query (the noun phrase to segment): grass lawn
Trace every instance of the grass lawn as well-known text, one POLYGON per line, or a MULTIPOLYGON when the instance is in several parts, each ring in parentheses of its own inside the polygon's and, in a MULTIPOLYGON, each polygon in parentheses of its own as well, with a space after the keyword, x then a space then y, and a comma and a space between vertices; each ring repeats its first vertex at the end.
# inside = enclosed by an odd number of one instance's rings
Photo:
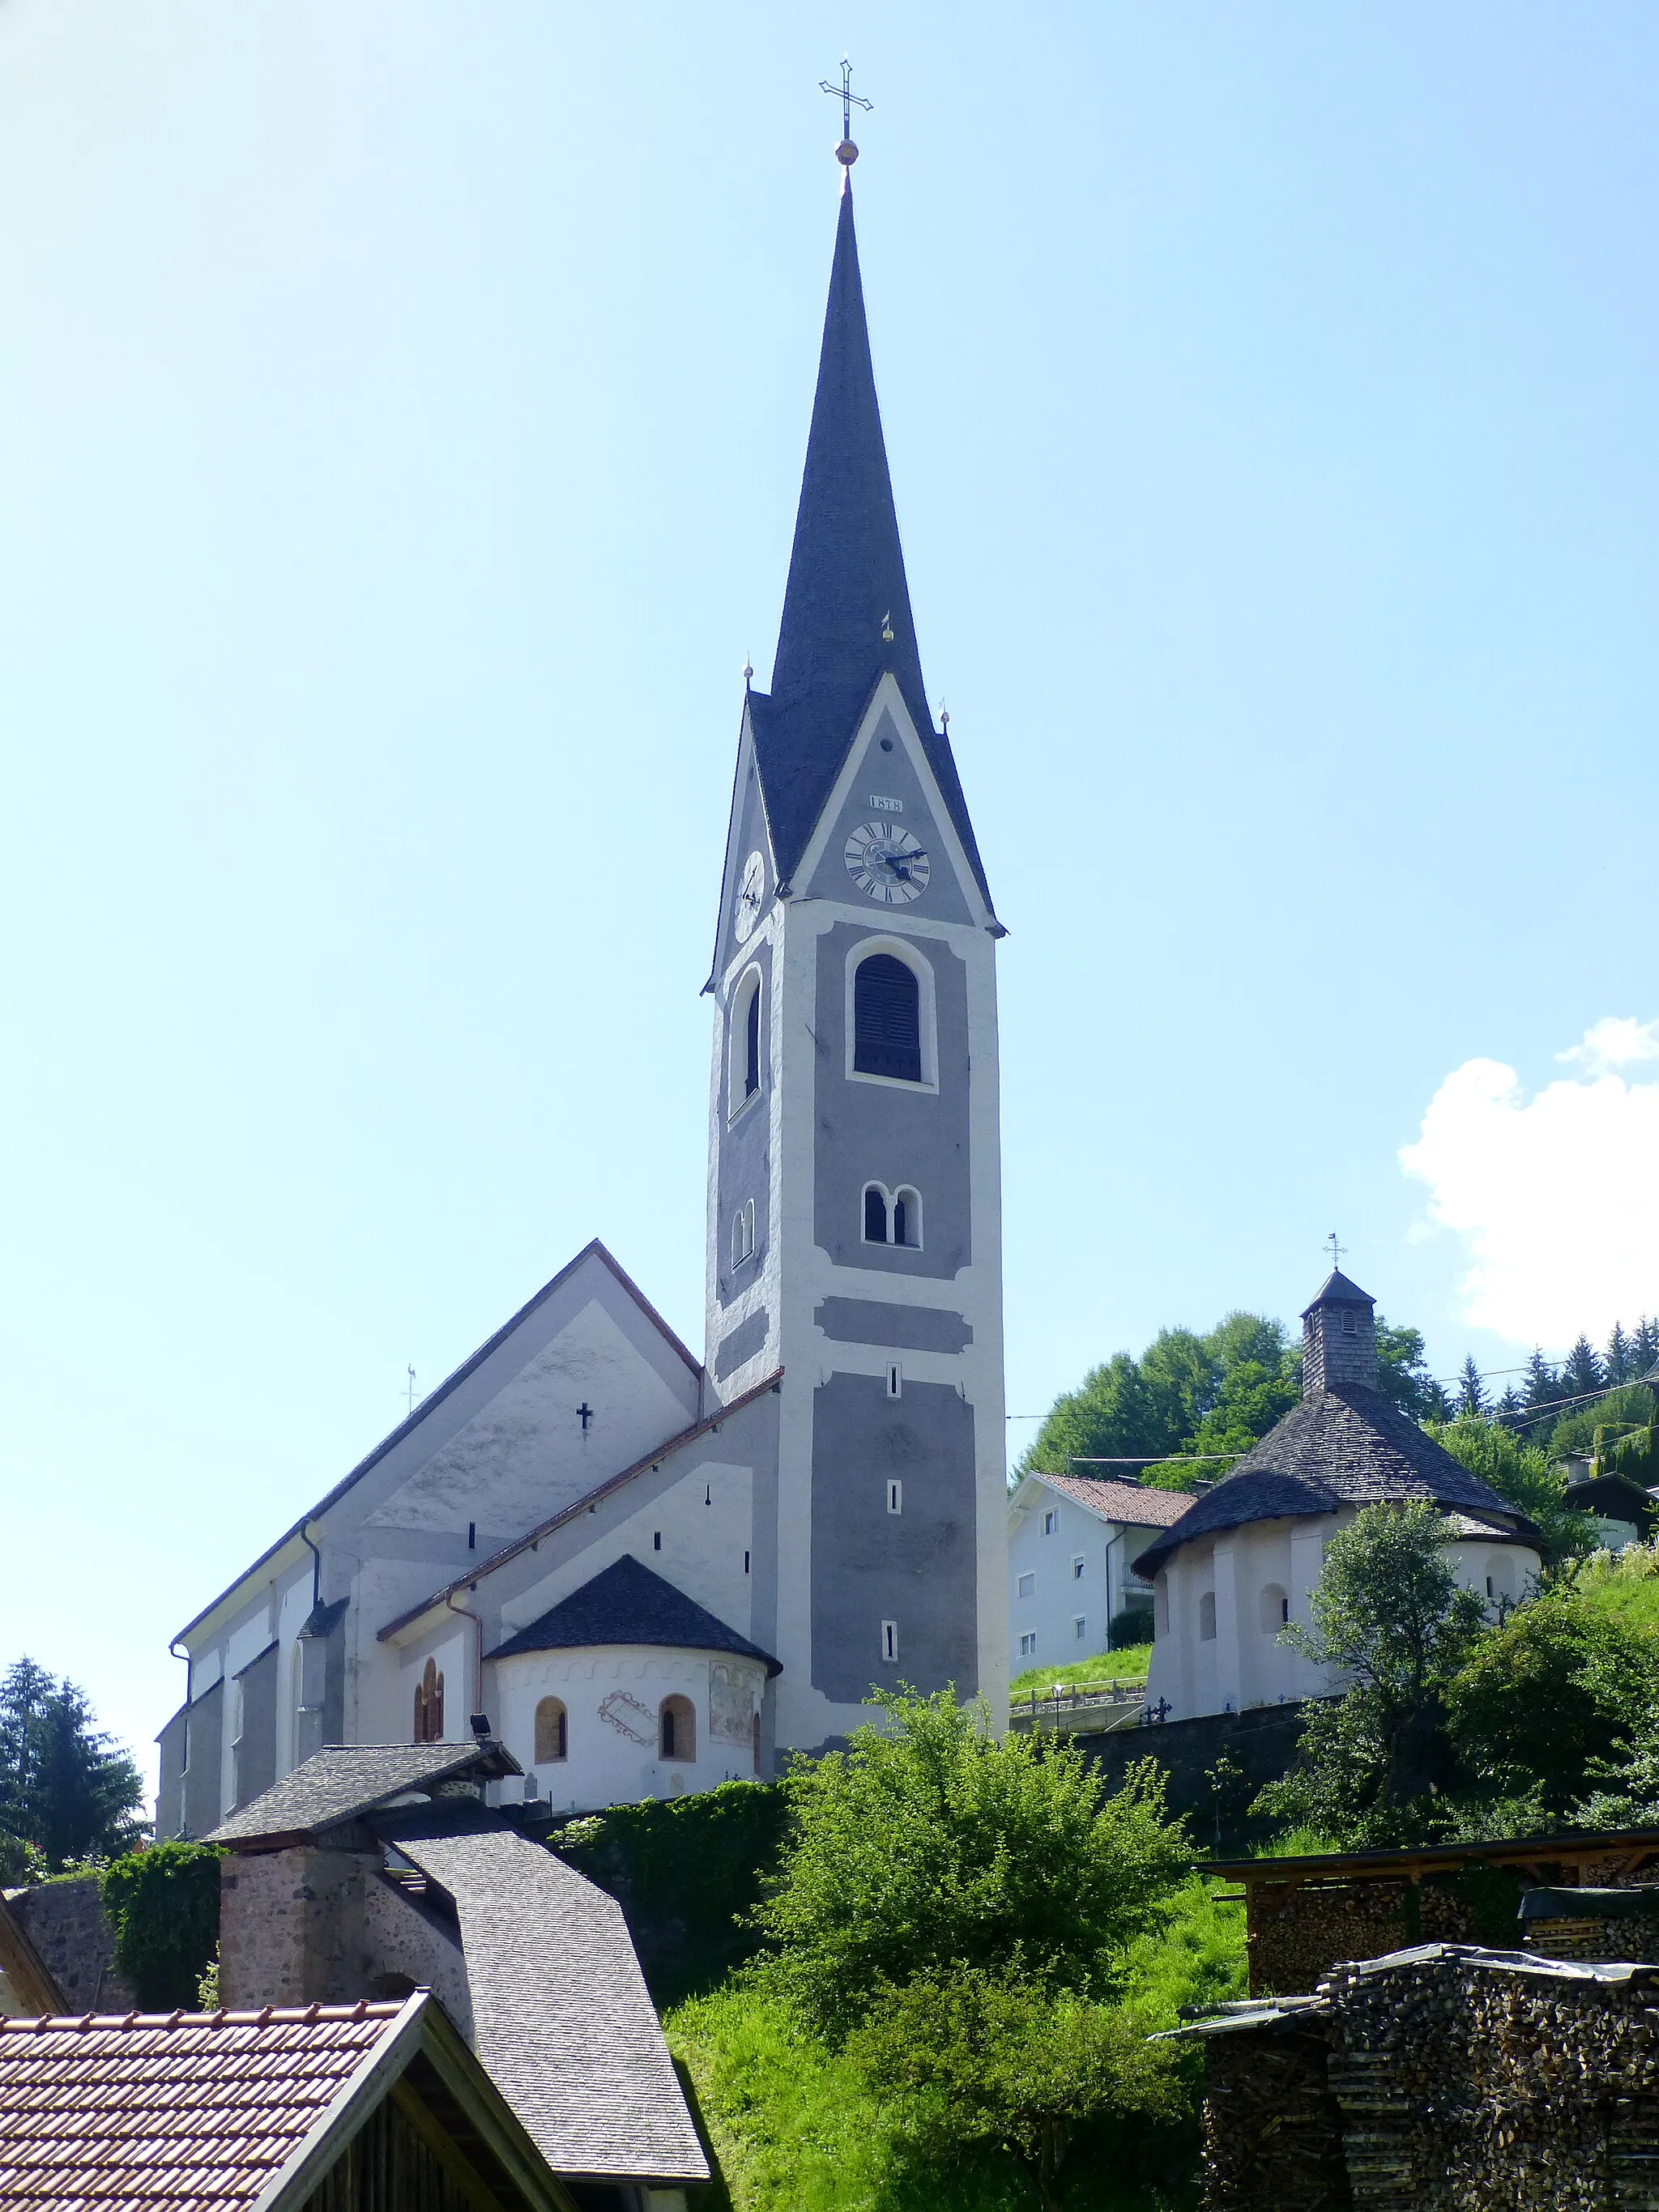
POLYGON ((1070 1687, 1112 1680, 1145 1682, 1153 1647, 1149 1642, 1099 1655, 1087 1656, 1064 1663, 1052 1662, 1027 1669, 1010 1681, 1011 1697, 1029 1697, 1033 1689, 1046 1694, 1056 1682, 1070 1687))
MULTIPOLYGON (((718 2161, 719 2175, 699 2212, 1036 2212, 1037 2193, 1030 2175, 1012 2158, 989 2152, 942 2166, 920 2160, 854 2057, 833 2052, 797 2031, 783 2005, 736 1976, 709 1996, 691 1999, 666 2014, 664 2026, 718 2161)), ((1245 1984, 1243 1908, 1217 1900, 1215 1885, 1195 1875, 1172 1895, 1167 1928, 1132 1944, 1123 1961, 1122 1995, 1152 2032, 1176 2024, 1180 2007, 1242 1996, 1245 1984)), ((1164 2147, 1163 2182, 1127 2182, 1135 2146, 1079 2148, 1065 2177, 1067 2212, 1187 2212, 1195 2199, 1196 2141, 1179 2134, 1164 2147)))

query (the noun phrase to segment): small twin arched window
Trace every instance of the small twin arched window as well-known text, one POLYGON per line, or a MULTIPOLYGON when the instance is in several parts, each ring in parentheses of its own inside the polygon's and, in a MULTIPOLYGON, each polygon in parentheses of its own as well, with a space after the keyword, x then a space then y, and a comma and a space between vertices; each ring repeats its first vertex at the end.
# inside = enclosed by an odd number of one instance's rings
POLYGON ((534 1762, 538 1765, 566 1760, 568 1757, 568 1712, 564 1703, 556 1698, 548 1696, 537 1704, 534 1720, 534 1762))
POLYGON ((903 1186, 890 1194, 884 1184, 867 1183, 862 1195, 862 1237, 866 1243, 901 1246, 915 1249, 921 1249, 922 1211, 920 1194, 912 1187, 903 1186))
POLYGON ((922 1082, 920 988, 915 970, 894 955, 874 952, 859 963, 854 978, 854 1072, 915 1083, 922 1082))

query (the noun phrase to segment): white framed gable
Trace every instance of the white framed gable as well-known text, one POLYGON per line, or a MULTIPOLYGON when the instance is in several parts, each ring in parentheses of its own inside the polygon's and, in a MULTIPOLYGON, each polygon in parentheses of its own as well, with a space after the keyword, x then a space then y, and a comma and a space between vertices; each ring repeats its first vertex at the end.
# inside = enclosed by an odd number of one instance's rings
POLYGON ((873 909, 855 889, 843 860, 846 842, 855 828, 873 817, 916 830, 931 862, 927 888, 914 902, 884 909, 896 921, 915 919, 995 927, 896 679, 889 672, 878 684, 828 799, 815 825, 794 876, 794 896, 832 900, 866 914, 873 909), (897 800, 897 811, 871 806, 872 799, 897 800))

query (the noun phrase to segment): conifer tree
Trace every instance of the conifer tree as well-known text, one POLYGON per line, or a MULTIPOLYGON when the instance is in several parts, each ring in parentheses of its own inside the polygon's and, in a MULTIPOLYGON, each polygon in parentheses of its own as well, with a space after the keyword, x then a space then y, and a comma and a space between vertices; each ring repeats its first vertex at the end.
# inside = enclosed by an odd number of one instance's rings
POLYGON ((1636 1378, 1632 1364, 1633 1348, 1620 1323, 1615 1321, 1609 1336, 1604 1358, 1604 1372, 1608 1384, 1618 1385, 1636 1378))
POLYGON ((1535 1345, 1527 1364, 1523 1400, 1529 1409, 1553 1405, 1561 1394, 1555 1370, 1543 1356, 1540 1348, 1535 1345))
POLYGON ((1639 1317, 1632 1341, 1635 1376, 1643 1379, 1659 1359, 1659 1323, 1644 1315, 1639 1317))
POLYGON ((112 1856, 130 1847, 140 1833, 141 1778, 131 1758, 99 1729, 85 1694, 67 1680, 60 1682, 26 1656, 15 1662, 0 1678, 0 1845, 33 1846, 52 1871, 84 1858, 112 1856))
POLYGON ((1484 1382, 1473 1355, 1466 1356, 1460 1376, 1456 1404, 1456 1413, 1483 1415, 1486 1410, 1486 1397, 1484 1382))
POLYGON ((1560 1379, 1562 1395, 1571 1397, 1587 1396, 1603 1387, 1603 1377, 1600 1361, 1587 1336, 1581 1333, 1573 1346, 1561 1371, 1560 1379))

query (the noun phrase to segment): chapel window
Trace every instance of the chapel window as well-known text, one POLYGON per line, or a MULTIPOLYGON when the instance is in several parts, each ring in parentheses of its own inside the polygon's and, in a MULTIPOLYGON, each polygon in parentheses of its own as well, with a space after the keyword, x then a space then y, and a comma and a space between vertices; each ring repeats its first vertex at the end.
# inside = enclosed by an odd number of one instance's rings
POLYGON ((854 978, 854 1071, 915 1083, 921 1082, 920 989, 915 974, 904 962, 888 953, 872 954, 859 963, 854 978))
POLYGON ((659 1707, 659 1755, 664 1761, 694 1762, 696 1757, 695 1708, 687 1698, 676 1694, 664 1698, 659 1707))
POLYGON ((444 1740, 444 1677, 433 1658, 428 1658, 414 1693, 414 1741, 417 1743, 434 1743, 444 1740))
POLYGON ((534 1720, 534 1759, 538 1765, 565 1760, 568 1757, 568 1712, 564 1703, 557 1698, 549 1697, 540 1700, 536 1706, 534 1720))
POLYGON ((1217 1637, 1216 1599, 1213 1591, 1206 1591, 1200 1595, 1199 1605, 1199 1633, 1201 1640, 1215 1640, 1217 1637))
POLYGON ((1274 1635, 1289 1621, 1289 1597, 1283 1587, 1275 1583, 1268 1583, 1261 1592, 1259 1616, 1261 1631, 1265 1634, 1274 1635))

